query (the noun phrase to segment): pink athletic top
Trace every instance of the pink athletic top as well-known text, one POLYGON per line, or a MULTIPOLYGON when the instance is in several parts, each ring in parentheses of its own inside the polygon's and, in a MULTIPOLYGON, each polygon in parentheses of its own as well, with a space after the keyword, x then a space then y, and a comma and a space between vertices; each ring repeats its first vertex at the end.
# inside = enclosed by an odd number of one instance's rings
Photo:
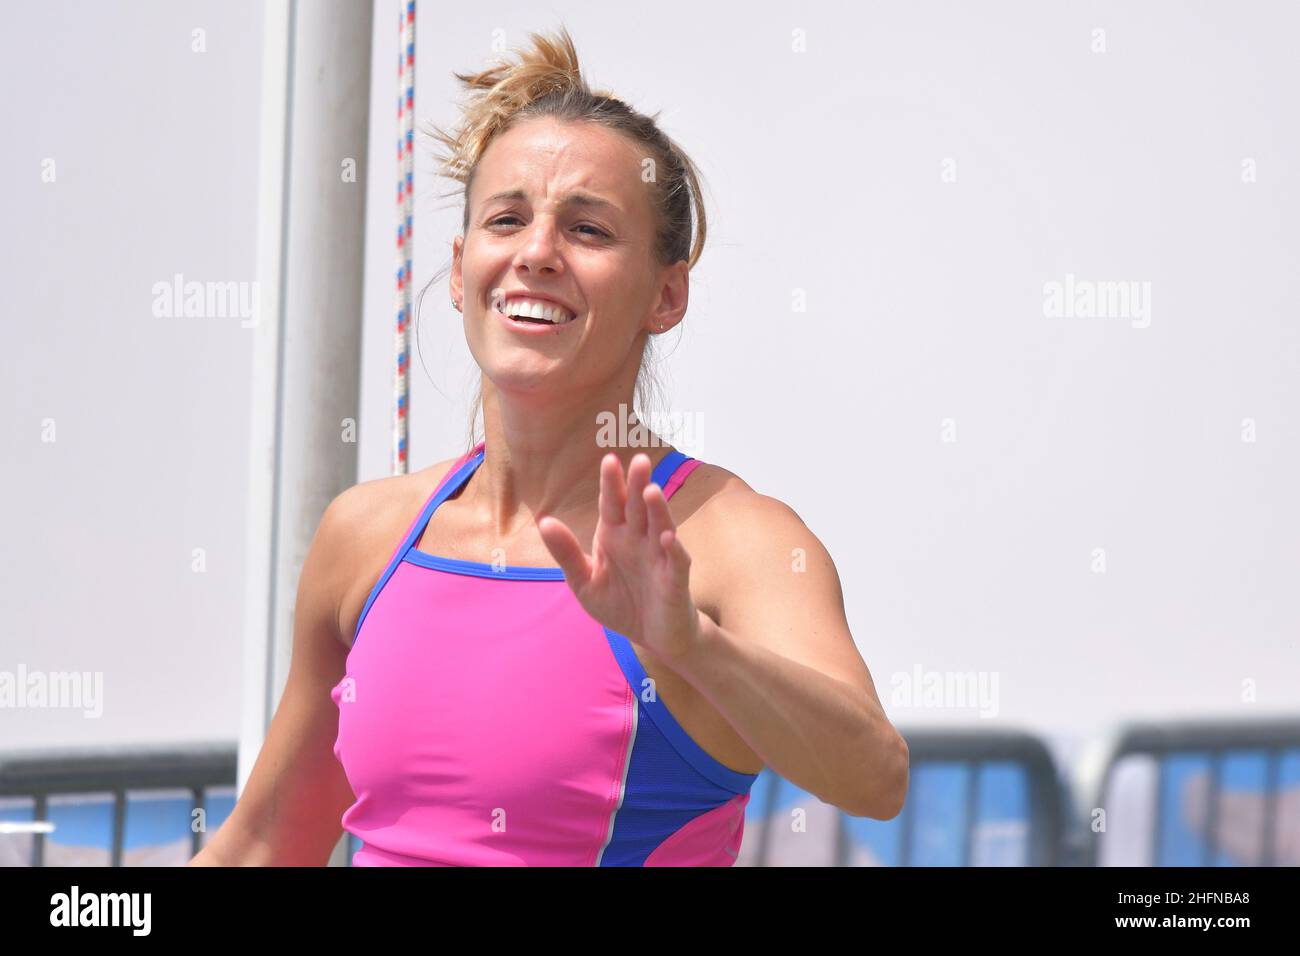
MULTIPOLYGON (((330 691, 340 713, 334 750, 357 799, 342 815, 342 826, 362 841, 353 866, 518 865, 584 866, 733 865, 741 845, 745 810, 755 775, 736 772, 711 757, 682 728, 658 698, 627 638, 602 626, 581 607, 558 567, 502 566, 434 556, 414 547, 435 509, 462 486, 484 460, 485 444, 456 461, 405 534, 364 606, 342 680, 330 691)), ((651 477, 670 498, 699 461, 674 450, 657 465, 651 477)))

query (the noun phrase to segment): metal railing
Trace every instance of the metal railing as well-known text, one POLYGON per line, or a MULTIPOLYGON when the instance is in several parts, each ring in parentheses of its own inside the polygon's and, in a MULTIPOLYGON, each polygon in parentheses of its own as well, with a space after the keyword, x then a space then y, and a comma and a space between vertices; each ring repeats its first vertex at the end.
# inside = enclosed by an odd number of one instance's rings
MULTIPOLYGON (((1090 826, 1095 810, 1104 807, 1119 764, 1130 756, 1148 756, 1157 762, 1156 799, 1160 799, 1166 790, 1169 758, 1181 756, 1207 756, 1210 770, 1205 820, 1200 832, 1202 865, 1209 865, 1220 850, 1215 819, 1219 809, 1224 759, 1230 752, 1263 752, 1266 768, 1262 795, 1260 866, 1275 866, 1276 836, 1278 822, 1279 766, 1285 751, 1300 751, 1300 719, 1284 718, 1249 721, 1208 720, 1125 724, 1093 745, 1080 762, 1078 781, 1073 789, 1077 802, 1072 818, 1075 825, 1069 839, 1085 865, 1099 865, 1101 842, 1090 826)), ((1160 865, 1163 828, 1158 810, 1150 833, 1150 860, 1152 866, 1160 865)))
MULTIPOLYGON (((48 821, 50 797, 108 792, 113 798, 110 856, 112 866, 122 866, 126 824, 127 792, 134 790, 189 789, 194 808, 205 808, 208 788, 235 786, 237 770, 237 748, 233 741, 172 747, 80 748, 74 749, 0 753, 0 797, 26 797, 34 800, 34 821, 48 821)), ((45 862, 46 832, 34 830, 31 865, 43 866, 45 862)), ((191 830, 192 853, 197 854, 201 846, 202 832, 191 830)))
MULTIPOLYGON (((1034 866, 1060 865, 1065 862, 1064 823, 1069 807, 1068 785, 1058 771, 1049 751, 1038 738, 1026 732, 1011 730, 911 729, 898 728, 908 746, 912 772, 930 763, 965 766, 962 799, 967 810, 959 865, 969 866, 973 857, 977 814, 978 784, 981 768, 989 764, 1013 764, 1026 774, 1028 814, 1027 863, 1034 866)), ((770 809, 758 829, 757 867, 771 865, 776 827, 786 823, 770 810, 775 805, 778 789, 789 785, 779 776, 769 774, 763 784, 768 788, 763 804, 770 809)), ((896 821, 901 829, 899 865, 913 866, 917 813, 911 793, 896 821)), ((833 851, 833 866, 848 866, 850 843, 847 814, 838 814, 833 851)))
MULTIPOLYGON (((1126 725, 1093 743, 1075 764, 1073 778, 1061 772, 1044 743, 1032 733, 1011 730, 900 728, 909 748, 912 771, 939 765, 962 768, 960 804, 964 807, 958 865, 971 865, 975 857, 981 771, 991 765, 1011 765, 1024 775, 1025 863, 1032 866, 1099 865, 1100 841, 1091 825, 1095 810, 1103 806, 1120 762, 1137 754, 1157 760, 1157 796, 1165 791, 1167 758, 1180 755, 1209 755, 1207 815, 1202 831, 1202 863, 1210 863, 1219 849, 1215 836, 1224 761, 1229 753, 1261 752, 1266 758, 1260 827, 1261 865, 1274 865, 1279 820, 1280 766, 1287 750, 1300 754, 1300 718, 1244 722, 1204 721, 1126 725)), ((109 865, 123 866, 129 791, 188 790, 192 808, 206 808, 210 789, 236 786, 237 746, 232 741, 197 745, 156 748, 78 749, 0 753, 0 798, 29 798, 34 822, 49 821, 50 798, 107 792, 113 799, 109 865)), ((755 786, 766 788, 756 795, 767 811, 745 836, 757 839, 756 866, 770 865, 778 820, 776 793, 792 785, 775 774, 767 773, 755 786)), ((898 865, 914 865, 918 812, 911 793, 896 822, 899 832, 898 865)), ((830 858, 836 866, 850 865, 849 815, 837 812, 830 858)), ((30 865, 46 865, 46 834, 34 826, 30 865)), ((1157 813, 1150 837, 1153 864, 1160 863, 1162 821, 1157 813)), ((190 829, 192 853, 200 851, 203 833, 190 829)))

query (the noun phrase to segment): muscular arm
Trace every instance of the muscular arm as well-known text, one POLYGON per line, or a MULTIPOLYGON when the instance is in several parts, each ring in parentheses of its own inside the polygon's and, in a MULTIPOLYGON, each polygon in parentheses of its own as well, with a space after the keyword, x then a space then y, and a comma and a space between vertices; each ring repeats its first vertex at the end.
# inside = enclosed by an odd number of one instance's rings
POLYGON ((855 816, 890 819, 900 812, 908 786, 908 747, 886 717, 871 676, 847 627, 840 579, 827 550, 789 507, 777 500, 746 490, 725 492, 709 503, 709 524, 731 540, 717 568, 727 585, 718 589, 718 622, 701 613, 701 642, 687 658, 672 662, 672 667, 702 693, 772 770, 801 788, 855 816))

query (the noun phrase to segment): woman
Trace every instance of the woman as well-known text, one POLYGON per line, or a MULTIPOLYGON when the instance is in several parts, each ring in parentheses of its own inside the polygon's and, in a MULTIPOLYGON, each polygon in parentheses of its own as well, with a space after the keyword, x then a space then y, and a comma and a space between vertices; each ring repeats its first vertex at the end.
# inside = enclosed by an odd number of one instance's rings
POLYGON ((326 510, 301 573, 291 674, 269 733, 238 806, 194 863, 323 864, 344 827, 363 841, 355 865, 731 865, 739 850, 750 786, 764 766, 850 814, 888 820, 899 812, 908 784, 908 748, 887 719, 846 624, 838 573, 822 545, 791 509, 720 467, 688 458, 642 427, 639 442, 616 445, 598 423, 630 407, 649 337, 672 329, 687 312, 688 271, 698 259, 706 228, 694 166, 652 120, 584 85, 571 40, 563 29, 510 64, 458 79, 479 93, 456 134, 435 133, 451 149, 442 169, 464 187, 463 235, 454 240, 449 291, 482 376, 484 440, 459 457, 413 474, 359 484, 337 497, 326 510), (699 218, 696 244, 691 248, 692 202, 699 218))

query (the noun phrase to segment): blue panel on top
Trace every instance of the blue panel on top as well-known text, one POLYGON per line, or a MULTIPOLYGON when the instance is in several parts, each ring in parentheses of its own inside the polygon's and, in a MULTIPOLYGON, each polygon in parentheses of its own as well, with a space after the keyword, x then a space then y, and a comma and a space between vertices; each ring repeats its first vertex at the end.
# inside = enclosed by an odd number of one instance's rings
POLYGON ((638 698, 638 717, 622 805, 615 814, 613 835, 600 860, 600 866, 642 866, 649 855, 670 836, 695 818, 734 798, 736 794, 717 786, 686 761, 659 728, 638 698))

